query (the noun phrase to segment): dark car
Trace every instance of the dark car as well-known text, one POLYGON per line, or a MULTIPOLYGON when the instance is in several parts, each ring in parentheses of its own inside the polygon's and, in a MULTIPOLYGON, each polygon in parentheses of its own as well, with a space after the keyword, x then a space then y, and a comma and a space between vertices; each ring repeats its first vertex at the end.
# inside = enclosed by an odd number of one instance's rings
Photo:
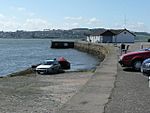
POLYGON ((65 59, 64 57, 59 57, 57 60, 61 66, 62 69, 70 69, 71 65, 70 67, 70 62, 65 59))
POLYGON ((145 60, 144 60, 141 67, 141 72, 145 75, 146 75, 150 76, 150 58, 149 58, 145 60))
POLYGON ((132 67, 134 69, 139 71, 141 67, 142 62, 146 59, 149 58, 150 58, 150 48, 146 48, 138 51, 132 52, 130 52, 126 54, 122 54, 124 55, 120 56, 119 63, 120 63, 122 67, 132 67))

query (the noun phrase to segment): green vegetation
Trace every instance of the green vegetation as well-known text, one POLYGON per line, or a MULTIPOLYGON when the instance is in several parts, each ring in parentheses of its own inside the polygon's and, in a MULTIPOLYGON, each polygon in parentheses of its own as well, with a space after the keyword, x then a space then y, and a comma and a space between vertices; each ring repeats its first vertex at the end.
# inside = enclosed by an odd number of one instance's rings
POLYGON ((150 39, 150 33, 144 32, 135 32, 136 38, 135 36, 135 40, 140 41, 146 41, 147 43, 148 39, 150 39))

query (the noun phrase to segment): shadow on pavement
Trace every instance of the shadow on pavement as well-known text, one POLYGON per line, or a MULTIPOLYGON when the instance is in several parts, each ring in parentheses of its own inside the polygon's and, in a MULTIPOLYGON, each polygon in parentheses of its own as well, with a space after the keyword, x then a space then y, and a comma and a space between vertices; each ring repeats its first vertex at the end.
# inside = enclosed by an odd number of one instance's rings
POLYGON ((136 70, 135 70, 132 68, 124 68, 123 71, 132 72, 141 72, 136 70))

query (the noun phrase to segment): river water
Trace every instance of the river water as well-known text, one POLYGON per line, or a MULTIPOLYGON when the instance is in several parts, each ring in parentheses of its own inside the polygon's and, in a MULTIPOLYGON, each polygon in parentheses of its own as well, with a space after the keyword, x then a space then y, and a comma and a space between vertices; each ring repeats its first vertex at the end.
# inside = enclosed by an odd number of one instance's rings
POLYGON ((40 63, 44 60, 46 59, 57 58, 62 56, 66 58, 71 64, 71 71, 85 70, 94 68, 97 65, 98 61, 99 60, 86 53, 81 52, 73 49, 51 49, 50 46, 50 39, 0 39, 0 76, 5 76, 11 73, 23 70, 31 66, 32 65, 40 63))

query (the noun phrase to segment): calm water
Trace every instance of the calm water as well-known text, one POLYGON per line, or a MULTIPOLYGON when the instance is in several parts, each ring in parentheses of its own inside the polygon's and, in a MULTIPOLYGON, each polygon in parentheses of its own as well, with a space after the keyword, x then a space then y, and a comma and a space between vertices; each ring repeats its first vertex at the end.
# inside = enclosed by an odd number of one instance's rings
POLYGON ((45 40, 39 39, 0 39, 0 76, 5 76, 13 72, 19 71, 27 68, 34 64, 37 64, 41 62, 46 59, 55 58, 63 56, 64 57, 69 61, 71 62, 71 70, 74 71, 94 68, 97 64, 97 59, 85 53, 83 53, 73 49, 50 49, 50 40, 48 39, 43 39, 45 40))

